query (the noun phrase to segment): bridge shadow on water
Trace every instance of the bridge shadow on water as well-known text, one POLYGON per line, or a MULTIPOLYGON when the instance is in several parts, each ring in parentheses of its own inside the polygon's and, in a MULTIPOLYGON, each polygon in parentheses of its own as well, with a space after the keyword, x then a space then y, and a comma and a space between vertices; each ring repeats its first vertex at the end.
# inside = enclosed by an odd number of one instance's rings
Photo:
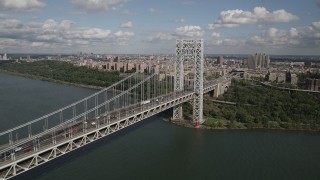
POLYGON ((55 159, 54 159, 23 173, 11 179, 14 180, 22 180, 41 179, 41 177, 45 175, 48 171, 56 169, 63 165, 70 162, 74 159, 80 158, 80 157, 88 155, 88 153, 93 152, 100 148, 120 139, 120 138, 138 130, 151 124, 164 118, 169 118, 168 114, 173 115, 169 113, 173 111, 171 108, 167 110, 155 115, 136 123, 121 130, 115 132, 98 140, 92 142, 86 145, 72 151, 55 159))

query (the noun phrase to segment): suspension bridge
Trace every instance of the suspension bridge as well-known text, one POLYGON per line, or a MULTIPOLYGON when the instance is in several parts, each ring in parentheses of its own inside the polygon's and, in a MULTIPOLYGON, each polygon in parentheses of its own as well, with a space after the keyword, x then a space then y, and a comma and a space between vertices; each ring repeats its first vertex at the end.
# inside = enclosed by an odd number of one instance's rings
POLYGON ((166 69, 162 69, 159 73, 155 74, 135 73, 129 75, 120 81, 85 98, 53 112, 31 121, 0 133, 0 180, 9 179, 79 148, 150 117, 154 115, 169 109, 173 109, 173 119, 177 120, 182 118, 182 104, 189 101, 193 102, 193 122, 196 127, 204 121, 202 116, 203 94, 210 93, 214 96, 220 96, 231 83, 230 77, 221 77, 211 81, 205 81, 203 75, 203 40, 177 40, 176 47, 175 74, 171 77, 166 69), (192 86, 186 86, 184 82, 184 64, 187 60, 194 64, 193 70, 194 74, 194 82, 192 86), (19 139, 16 137, 19 133, 19 139))

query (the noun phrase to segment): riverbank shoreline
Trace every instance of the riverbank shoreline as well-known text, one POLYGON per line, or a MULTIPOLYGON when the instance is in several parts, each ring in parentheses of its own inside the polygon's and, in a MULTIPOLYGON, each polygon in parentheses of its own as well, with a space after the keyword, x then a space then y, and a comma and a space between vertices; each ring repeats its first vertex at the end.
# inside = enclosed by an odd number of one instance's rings
POLYGON ((1 69, 0 68, 0 73, 3 73, 16 76, 32 79, 37 80, 46 81, 54 83, 58 83, 59 84, 72 86, 85 88, 99 90, 100 90, 106 87, 104 87, 89 85, 74 83, 58 80, 53 79, 49 78, 41 77, 43 76, 38 76, 22 73, 9 71, 1 69))
POLYGON ((169 120, 164 120, 164 121, 173 123, 174 124, 178 126, 180 126, 188 128, 198 129, 211 130, 272 130, 285 131, 289 131, 306 132, 311 132, 320 133, 320 131, 318 130, 300 129, 294 129, 276 128, 270 128, 258 127, 246 128, 248 127, 240 128, 220 127, 212 127, 204 125, 200 125, 197 127, 195 127, 195 125, 189 121, 187 120, 173 120, 175 121, 169 120))

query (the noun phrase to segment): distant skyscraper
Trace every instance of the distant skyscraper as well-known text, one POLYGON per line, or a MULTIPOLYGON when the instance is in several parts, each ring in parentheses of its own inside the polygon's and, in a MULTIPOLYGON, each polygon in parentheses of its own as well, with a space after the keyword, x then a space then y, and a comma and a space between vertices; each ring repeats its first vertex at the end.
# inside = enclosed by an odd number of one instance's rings
POLYGON ((260 54, 255 53, 257 54, 251 55, 249 56, 248 61, 248 68, 251 69, 258 69, 269 68, 270 59, 269 56, 268 56, 264 54, 258 53, 260 54))
POLYGON ((223 56, 219 56, 217 60, 217 64, 222 65, 223 65, 224 61, 224 60, 223 56))
POLYGON ((4 54, 1 59, 1 54, 0 56, 0 60, 8 60, 7 55, 5 52, 4 54))

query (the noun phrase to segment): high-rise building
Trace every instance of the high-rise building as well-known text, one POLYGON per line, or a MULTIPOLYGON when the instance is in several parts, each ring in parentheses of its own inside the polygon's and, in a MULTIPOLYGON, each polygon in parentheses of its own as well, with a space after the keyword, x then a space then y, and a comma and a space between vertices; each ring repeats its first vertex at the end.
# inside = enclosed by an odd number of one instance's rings
POLYGON ((0 56, 0 60, 8 60, 7 54, 5 52, 4 54, 1 59, 1 54, 0 56))
POLYGON ((255 53, 257 54, 252 55, 251 54, 248 58, 247 64, 248 62, 248 68, 251 69, 258 69, 269 68, 270 60, 269 56, 268 56, 264 54, 258 53, 260 54, 255 53))
POLYGON ((223 56, 218 56, 217 60, 217 64, 222 65, 223 65, 224 61, 224 60, 223 56))
POLYGON ((8 60, 7 55, 8 54, 4 53, 3 58, 3 60, 8 60))
POLYGON ((298 81, 298 78, 296 74, 291 74, 291 79, 290 83, 296 85, 298 81))
POLYGON ((274 81, 277 82, 286 82, 286 72, 282 72, 280 71, 278 72, 271 72, 267 74, 267 77, 269 81, 274 82, 274 81))

